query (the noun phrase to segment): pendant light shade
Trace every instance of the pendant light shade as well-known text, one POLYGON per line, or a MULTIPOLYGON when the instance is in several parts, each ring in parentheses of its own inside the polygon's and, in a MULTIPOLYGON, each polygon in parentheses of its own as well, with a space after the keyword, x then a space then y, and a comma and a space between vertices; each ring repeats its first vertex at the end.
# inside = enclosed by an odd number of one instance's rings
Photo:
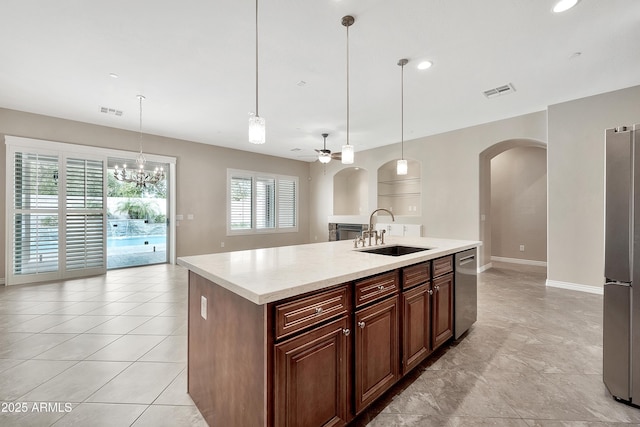
POLYGON ((397 175, 407 175, 408 171, 408 163, 406 159, 402 159, 397 161, 397 175))
POLYGON ((354 150, 352 145, 342 145, 342 149, 341 162, 344 164, 353 164, 354 162, 354 150))
POLYGON ((353 16, 348 15, 343 17, 341 21, 342 25, 346 27, 347 38, 346 61, 346 101, 347 106, 346 110, 347 112, 346 129, 347 133, 346 138, 346 144, 342 146, 342 155, 341 160, 342 164, 353 164, 354 160, 354 151, 353 146, 349 144, 349 114, 350 110, 349 99, 349 28, 355 21, 353 16))
POLYGON ((404 66, 408 63, 408 59, 399 59, 398 64, 401 68, 401 148, 402 152, 401 159, 397 161, 397 175, 407 175, 408 171, 408 163, 406 159, 404 159, 404 117, 403 119, 404 111, 404 83, 403 79, 404 75, 404 66))
POLYGON ((255 27, 256 31, 255 32, 256 41, 255 46, 256 47, 255 52, 256 70, 255 77, 255 87, 256 91, 255 98, 256 102, 255 113, 250 113, 249 122, 249 142, 253 144, 264 144, 266 141, 266 126, 265 119, 259 116, 258 109, 258 79, 259 75, 258 70, 258 0, 256 0, 256 12, 255 16, 256 20, 255 27))
POLYGON ((264 144, 266 141, 266 135, 265 118, 260 117, 253 113, 250 113, 249 122, 249 142, 253 144, 264 144))

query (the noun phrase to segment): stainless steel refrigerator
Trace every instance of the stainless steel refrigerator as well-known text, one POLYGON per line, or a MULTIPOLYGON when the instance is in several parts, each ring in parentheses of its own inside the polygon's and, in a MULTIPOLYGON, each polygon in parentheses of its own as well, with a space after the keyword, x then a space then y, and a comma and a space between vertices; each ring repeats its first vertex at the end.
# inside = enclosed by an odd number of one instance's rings
POLYGON ((603 381, 614 399, 636 406, 640 405, 640 125, 605 130, 605 268, 603 338, 603 381))

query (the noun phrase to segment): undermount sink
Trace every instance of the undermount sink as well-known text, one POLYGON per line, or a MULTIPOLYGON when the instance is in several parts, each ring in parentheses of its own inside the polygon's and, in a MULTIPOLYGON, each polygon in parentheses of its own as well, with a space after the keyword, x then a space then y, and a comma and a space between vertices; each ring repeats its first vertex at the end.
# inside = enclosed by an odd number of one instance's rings
POLYGON ((417 252, 426 251, 434 248, 417 247, 398 245, 393 246, 388 246, 372 248, 372 249, 359 250, 359 252, 362 252, 378 254, 390 256, 400 256, 409 254, 417 252))

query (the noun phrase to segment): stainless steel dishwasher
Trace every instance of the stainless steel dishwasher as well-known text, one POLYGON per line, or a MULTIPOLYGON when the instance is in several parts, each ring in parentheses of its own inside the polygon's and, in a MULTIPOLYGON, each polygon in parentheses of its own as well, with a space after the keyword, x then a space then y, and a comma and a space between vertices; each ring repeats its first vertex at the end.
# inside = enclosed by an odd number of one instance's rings
POLYGON ((477 319, 477 247, 469 250, 455 254, 455 276, 454 299, 454 338, 457 339, 468 330, 477 319))

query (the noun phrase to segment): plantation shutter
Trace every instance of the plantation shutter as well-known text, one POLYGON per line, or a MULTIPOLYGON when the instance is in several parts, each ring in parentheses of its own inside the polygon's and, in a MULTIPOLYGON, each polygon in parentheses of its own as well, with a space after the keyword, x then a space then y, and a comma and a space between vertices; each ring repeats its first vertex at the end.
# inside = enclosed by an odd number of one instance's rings
POLYGON ((92 269, 105 269, 105 255, 104 170, 103 161, 72 158, 66 158, 66 209, 65 226, 66 246, 65 266, 67 271, 74 271, 92 269))
POLYGON ((297 212, 296 205, 297 200, 296 189, 296 181, 289 179, 279 179, 278 184, 278 224, 279 228, 289 228, 297 226, 296 210, 297 212))
POLYGON ((275 179, 258 177, 256 181, 256 229, 268 229, 275 228, 275 179))
POLYGON ((14 169, 13 180, 13 192, 11 236, 12 240, 12 254, 11 271, 13 276, 32 275, 39 275, 58 272, 58 239, 58 175, 59 167, 58 156, 32 153, 15 152, 13 162, 14 169))
POLYGON ((234 176, 231 178, 230 193, 230 226, 231 230, 248 230, 252 228, 252 177, 234 176))

